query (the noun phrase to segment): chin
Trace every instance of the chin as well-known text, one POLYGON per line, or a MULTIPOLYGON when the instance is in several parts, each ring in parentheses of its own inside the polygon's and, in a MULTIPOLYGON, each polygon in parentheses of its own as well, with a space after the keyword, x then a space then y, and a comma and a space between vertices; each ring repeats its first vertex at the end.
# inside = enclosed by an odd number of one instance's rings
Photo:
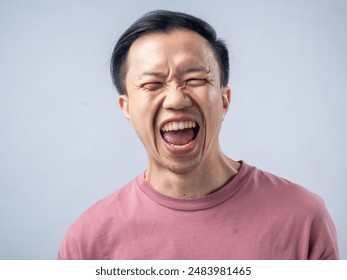
POLYGON ((187 163, 183 164, 182 163, 180 164, 164 165, 165 168, 171 172, 178 175, 185 175, 190 173, 194 171, 199 165, 199 163, 197 162, 190 164, 187 163))

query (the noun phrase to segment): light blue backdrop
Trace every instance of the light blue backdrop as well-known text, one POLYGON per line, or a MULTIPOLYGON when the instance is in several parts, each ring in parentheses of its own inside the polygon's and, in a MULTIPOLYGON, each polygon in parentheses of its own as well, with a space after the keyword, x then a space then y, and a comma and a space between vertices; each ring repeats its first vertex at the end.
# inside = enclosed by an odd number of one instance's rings
POLYGON ((145 151, 134 133, 119 111, 117 104, 117 94, 111 83, 109 72, 109 60, 116 40, 131 23, 145 12, 158 8, 187 12, 203 18, 212 24, 229 46, 232 58, 231 85, 233 93, 231 109, 223 125, 221 139, 223 150, 232 158, 245 160, 251 164, 299 183, 323 197, 337 227, 341 257, 347 260, 347 167, 347 109, 347 2, 342 0, 247 1, 165 1, 161 0, 143 1, 66 1, 22 1, 0 0, 0 259, 55 259, 62 238, 69 225, 90 205, 123 185, 146 167, 145 151))

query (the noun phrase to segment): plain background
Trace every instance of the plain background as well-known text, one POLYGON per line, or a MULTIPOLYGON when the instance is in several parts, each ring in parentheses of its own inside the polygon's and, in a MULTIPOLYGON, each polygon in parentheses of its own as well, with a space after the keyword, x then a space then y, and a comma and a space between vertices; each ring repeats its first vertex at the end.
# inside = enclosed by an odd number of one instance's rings
POLYGON ((226 154, 237 160, 241 160, 305 186, 322 197, 337 227, 341 258, 347 259, 347 174, 346 170, 347 116, 347 0, 240 1, 167 1, 159 0, 145 1, 123 0, 73 1, 69 0, 49 1, 0 0, 0 254, 0 259, 55 259, 63 236, 70 225, 81 213, 98 200, 118 189, 146 168, 146 154, 140 142, 118 108, 116 91, 112 85, 109 70, 111 52, 121 33, 137 18, 148 11, 159 8, 185 12, 201 17, 213 25, 220 36, 226 40, 231 56, 231 75, 230 86, 233 92, 231 108, 222 128, 221 145, 226 154))

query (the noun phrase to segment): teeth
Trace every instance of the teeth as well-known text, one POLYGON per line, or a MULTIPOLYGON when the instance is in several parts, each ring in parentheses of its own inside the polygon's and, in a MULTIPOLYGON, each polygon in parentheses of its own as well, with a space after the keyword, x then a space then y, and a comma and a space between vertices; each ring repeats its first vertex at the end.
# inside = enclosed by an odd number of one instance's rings
POLYGON ((181 130, 189 128, 194 128, 196 125, 196 123, 192 121, 187 121, 183 122, 171 122, 166 124, 161 130, 164 131, 174 131, 181 130))

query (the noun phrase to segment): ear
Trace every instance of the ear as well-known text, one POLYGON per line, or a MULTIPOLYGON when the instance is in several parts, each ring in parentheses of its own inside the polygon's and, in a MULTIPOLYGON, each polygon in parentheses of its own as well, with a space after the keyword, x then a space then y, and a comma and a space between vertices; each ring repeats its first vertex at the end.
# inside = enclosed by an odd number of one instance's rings
POLYGON ((120 108, 122 111, 124 115, 129 122, 131 122, 130 118, 129 107, 129 97, 125 94, 123 94, 119 96, 118 101, 120 108))
POLYGON ((222 95, 223 111, 224 109, 223 116, 223 120, 228 110, 230 104, 231 94, 231 89, 228 87, 223 87, 222 90, 222 95))

